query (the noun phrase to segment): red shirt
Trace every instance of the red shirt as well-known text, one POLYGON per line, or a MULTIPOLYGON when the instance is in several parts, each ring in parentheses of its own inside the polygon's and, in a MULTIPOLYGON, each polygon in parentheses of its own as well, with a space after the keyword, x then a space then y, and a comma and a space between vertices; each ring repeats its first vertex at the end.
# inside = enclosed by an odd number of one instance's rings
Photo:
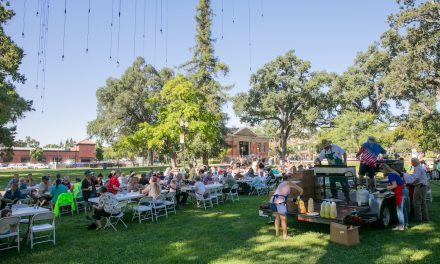
POLYGON ((119 189, 120 184, 116 176, 114 176, 109 179, 109 182, 107 187, 108 191, 114 194, 115 194, 119 191, 113 188, 113 186, 117 186, 119 189))

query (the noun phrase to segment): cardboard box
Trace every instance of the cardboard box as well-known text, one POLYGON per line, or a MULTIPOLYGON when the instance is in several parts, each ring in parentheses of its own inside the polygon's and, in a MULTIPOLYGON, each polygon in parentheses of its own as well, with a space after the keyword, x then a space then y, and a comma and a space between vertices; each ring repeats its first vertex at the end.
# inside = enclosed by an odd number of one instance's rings
POLYGON ((313 170, 303 170, 299 171, 294 171, 287 180, 293 180, 299 181, 301 182, 297 184, 303 189, 303 195, 301 196, 305 199, 313 198, 316 199, 316 186, 314 172, 313 170))
POLYGON ((330 240, 333 242, 344 245, 349 246, 355 245, 360 243, 359 236, 359 227, 351 227, 344 225, 336 223, 331 223, 330 230, 330 240))

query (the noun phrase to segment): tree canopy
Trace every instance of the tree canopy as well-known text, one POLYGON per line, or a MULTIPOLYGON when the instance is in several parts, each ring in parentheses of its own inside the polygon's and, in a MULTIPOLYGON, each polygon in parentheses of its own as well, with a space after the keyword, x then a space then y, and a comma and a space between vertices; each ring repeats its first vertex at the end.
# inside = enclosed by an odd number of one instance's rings
POLYGON ((37 148, 31 149, 29 155, 30 153, 30 159, 34 161, 41 161, 43 157, 43 149, 39 147, 35 147, 37 148))
POLYGON ((168 82, 157 96, 150 99, 150 101, 161 101, 158 111, 158 121, 154 124, 144 123, 140 124, 138 131, 131 136, 123 138, 126 141, 141 141, 148 142, 148 147, 158 150, 161 153, 170 156, 173 160, 174 166, 180 149, 179 143, 182 132, 185 137, 184 143, 190 154, 194 151, 197 143, 192 139, 200 137, 204 139, 206 144, 215 141, 219 136, 217 127, 211 125, 217 123, 219 117, 207 109, 203 104, 207 100, 203 92, 193 86, 192 82, 180 75, 168 82))
POLYGON ((331 95, 337 101, 337 109, 339 113, 346 111, 351 111, 368 112, 375 115, 379 118, 386 119, 390 117, 389 93, 384 84, 384 76, 386 76, 391 59, 389 54, 380 48, 378 43, 374 43, 364 52, 358 53, 354 62, 353 66, 349 67, 345 72, 338 76, 332 86, 331 95))
POLYGON ((376 116, 372 113, 368 112, 361 113, 356 111, 347 111, 336 117, 333 122, 333 126, 329 128, 323 128, 319 131, 318 136, 319 141, 323 139, 329 139, 334 143, 342 147, 347 151, 352 152, 352 153, 358 151, 360 145, 367 140, 368 136, 375 136, 380 143, 388 145, 387 138, 387 133, 392 133, 388 131, 388 124, 378 121, 376 116))
POLYGON ((4 31, 3 25, 14 16, 14 12, 12 10, 8 10, 9 2, 0 1, 0 145, 4 147, 0 151, 0 158, 12 155, 11 154, 11 148, 13 145, 15 134, 16 126, 10 124, 16 123, 19 119, 23 118, 25 113, 32 110, 32 102, 21 97, 17 92, 15 86, 16 83, 25 83, 25 77, 19 73, 19 68, 24 54, 22 49, 18 47, 4 31))
POLYGON ((411 100, 415 102, 426 112, 433 113, 433 109, 426 105, 425 98, 435 96, 440 93, 440 2, 437 0, 429 0, 416 5, 416 1, 410 0, 398 1, 402 4, 402 8, 401 12, 389 16, 389 20, 390 29, 382 35, 382 45, 392 57, 389 72, 385 77, 384 82, 390 92, 392 97, 399 100, 411 100))
POLYGON ((152 151, 147 149, 147 142, 132 141, 128 142, 124 141, 125 137, 132 135, 139 130, 139 125, 144 123, 153 124, 157 122, 159 104, 157 105, 158 101, 148 100, 159 94, 165 84, 175 74, 170 68, 164 68, 160 70, 155 69, 152 65, 146 64, 143 58, 138 57, 119 79, 109 78, 106 83, 106 86, 99 88, 96 93, 98 103, 97 118, 89 123, 87 128, 89 136, 95 136, 105 142, 112 144, 122 140, 119 145, 132 150, 132 155, 136 155, 145 157, 148 155, 152 161, 152 151), (136 143, 135 145, 126 145, 136 143))
POLYGON ((325 72, 314 72, 310 71, 311 63, 298 58, 293 51, 288 51, 285 55, 277 57, 275 60, 266 64, 254 74, 251 75, 251 88, 248 93, 239 93, 233 98, 234 110, 241 121, 254 125, 263 125, 270 122, 275 128, 277 137, 280 142, 280 157, 284 159, 287 147, 287 140, 293 135, 299 135, 306 130, 315 128, 323 113, 331 102, 327 98, 326 92, 334 79, 334 74, 330 74, 325 72))
POLYGON ((221 108, 226 101, 225 89, 228 88, 223 86, 218 82, 217 78, 226 76, 229 70, 227 66, 219 61, 219 60, 214 54, 214 49, 213 44, 215 41, 212 37, 211 26, 212 28, 212 18, 213 14, 210 0, 199 0, 197 8, 195 45, 192 49, 193 53, 193 58, 181 67, 186 70, 187 78, 193 83, 194 87, 204 94, 206 101, 202 103, 211 113, 217 115, 217 122, 211 125, 216 128, 218 137, 214 140, 207 141, 200 133, 194 139, 197 149, 192 153, 198 157, 202 157, 204 165, 208 163, 208 157, 217 157, 226 146, 225 138, 227 133, 226 125, 227 115, 223 113, 221 108))

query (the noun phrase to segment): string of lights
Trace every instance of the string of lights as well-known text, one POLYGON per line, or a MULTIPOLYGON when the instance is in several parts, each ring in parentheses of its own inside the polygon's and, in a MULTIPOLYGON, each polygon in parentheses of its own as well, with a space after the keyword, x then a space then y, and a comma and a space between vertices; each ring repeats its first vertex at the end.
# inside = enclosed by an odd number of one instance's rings
POLYGON ((111 13, 110 30, 110 47, 109 56, 109 60, 112 61, 112 57, 113 41, 113 32, 114 16, 114 0, 112 0, 111 9, 111 13))
POLYGON ((117 42, 117 66, 121 65, 120 64, 119 58, 120 42, 120 36, 121 20, 121 0, 119 0, 119 4, 118 19, 118 34, 117 39, 118 37, 117 42))
POLYGON ((64 21, 63 30, 62 47, 62 60, 64 60, 65 56, 65 45, 66 29, 67 13, 67 0, 65 0, 64 3, 64 21))
POLYGON ((26 17, 26 6, 27 0, 24 0, 23 5, 23 15, 22 28, 22 32, 21 34, 23 38, 25 37, 25 33, 26 17))
POLYGON ((135 59, 136 55, 136 41, 137 25, 137 8, 138 0, 135 0, 134 9, 134 25, 133 42, 133 60, 135 59))
POLYGON ((89 0, 88 2, 88 6, 87 23, 87 28, 86 45, 86 53, 88 53, 89 49, 89 42, 90 26, 90 21, 91 5, 91 0, 89 0))

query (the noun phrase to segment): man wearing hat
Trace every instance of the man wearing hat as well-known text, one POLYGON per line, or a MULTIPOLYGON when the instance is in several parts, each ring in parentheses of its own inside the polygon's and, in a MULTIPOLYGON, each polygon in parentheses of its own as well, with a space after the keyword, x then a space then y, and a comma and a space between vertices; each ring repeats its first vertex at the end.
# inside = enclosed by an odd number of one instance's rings
MULTIPOLYGON (((324 139, 321 144, 322 149, 320 153, 315 162, 320 165, 323 160, 326 159, 329 165, 338 165, 342 166, 347 164, 347 155, 344 149, 337 145, 331 143, 331 141, 324 139)), ((340 182, 347 204, 350 200, 349 195, 349 190, 348 181, 347 177, 343 176, 334 176, 330 178, 330 187, 332 195, 332 198, 337 198, 338 194, 336 186, 336 182, 340 182)))
POLYGON ((360 148, 356 156, 360 160, 359 175, 359 180, 358 184, 361 185, 363 184, 364 175, 368 175, 369 179, 369 190, 374 192, 375 188, 376 162, 380 154, 386 154, 386 151, 378 144, 373 136, 369 136, 367 142, 363 143, 360 148))
POLYGON ((319 165, 325 159, 327 159, 328 165, 346 165, 347 161, 347 155, 344 149, 339 146, 336 145, 331 143, 332 142, 326 139, 323 139, 321 143, 321 151, 316 161, 319 165))

